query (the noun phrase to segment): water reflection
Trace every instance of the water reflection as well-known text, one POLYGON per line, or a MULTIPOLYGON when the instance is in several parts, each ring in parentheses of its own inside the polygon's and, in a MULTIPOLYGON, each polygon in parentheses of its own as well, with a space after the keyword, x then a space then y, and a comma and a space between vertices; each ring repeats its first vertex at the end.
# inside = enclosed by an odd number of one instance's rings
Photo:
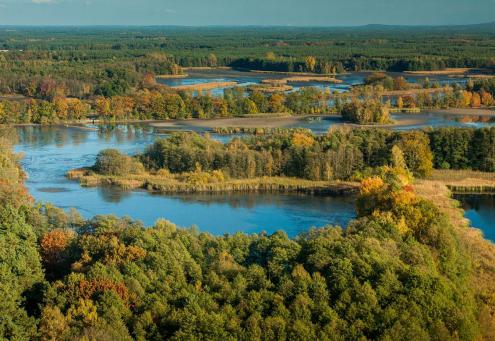
POLYGON ((455 193, 454 198, 460 201, 465 212, 465 216, 470 220, 472 226, 483 230, 485 237, 490 240, 495 242, 495 195, 456 194, 455 193))
MULTIPOLYGON (((259 84, 265 79, 277 79, 289 77, 285 74, 267 73, 245 72, 236 70, 214 69, 209 70, 188 70, 188 76, 184 78, 170 79, 158 79, 159 83, 169 86, 175 86, 190 85, 217 82, 237 82, 239 86, 245 86, 255 84, 259 84)), ((351 73, 341 74, 335 77, 343 82, 342 83, 302 82, 291 83, 295 91, 301 88, 310 86, 337 92, 342 92, 349 91, 353 86, 357 85, 364 84, 366 77, 374 72, 349 72, 351 73)), ((427 78, 431 84, 438 83, 440 86, 458 84, 463 84, 467 82, 467 78, 462 75, 457 76, 449 75, 419 75, 396 72, 387 72, 386 74, 393 78, 400 77, 404 77, 408 82, 415 83, 423 83, 427 78)), ((226 88, 218 88, 210 91, 213 96, 221 96, 226 88)))
POLYGON ((106 148, 116 148, 128 154, 134 154, 142 151, 156 139, 162 137, 154 128, 145 125, 119 125, 102 129, 93 126, 77 127, 45 127, 31 126, 19 127, 19 141, 15 150, 25 155, 21 162, 28 175, 27 186, 34 198, 40 201, 49 202, 66 209, 73 207, 79 210, 87 218, 100 214, 114 214, 118 216, 130 216, 141 221, 147 225, 151 225, 158 219, 164 217, 181 226, 197 225, 202 230, 217 234, 232 233, 238 231, 249 233, 264 231, 271 233, 281 229, 293 236, 313 226, 320 227, 329 224, 345 226, 355 215, 353 199, 349 199, 290 194, 257 194, 177 195, 169 196, 152 194, 142 191, 125 191, 111 187, 91 188, 83 188, 77 183, 69 181, 64 176, 68 170, 89 165, 93 163, 98 152, 106 148))
MULTIPOLYGON (((146 124, 133 124, 101 129, 95 126, 71 127, 50 127, 28 126, 18 127, 19 142, 16 146, 16 151, 25 154, 21 163, 28 175, 27 187, 36 200, 52 203, 63 208, 78 208, 84 216, 89 218, 99 214, 114 214, 120 216, 130 216, 141 221, 147 225, 151 225, 159 218, 164 217, 181 226, 197 225, 202 230, 217 234, 232 233, 236 231, 251 233, 265 231, 271 233, 283 228, 289 235, 293 236, 313 226, 320 227, 329 224, 345 226, 355 215, 353 199, 291 194, 216 194, 158 195, 140 191, 129 192, 110 187, 94 188, 82 188, 78 183, 66 180, 65 174, 68 170, 93 164, 98 151, 108 148, 115 148, 130 155, 141 152, 163 134, 146 124)), ((481 199, 477 197, 478 201, 466 200, 467 216, 473 221, 473 225, 484 230, 488 238, 495 240, 495 206, 493 197, 481 199)), ((324 131, 335 122, 331 119, 325 119, 320 121, 308 122, 303 126, 310 127, 316 132, 324 131)), ((442 124, 442 116, 427 113, 423 118, 423 124, 442 124)), ((225 142, 232 136, 213 136, 225 142)), ((449 124, 460 125, 454 119, 449 124)))

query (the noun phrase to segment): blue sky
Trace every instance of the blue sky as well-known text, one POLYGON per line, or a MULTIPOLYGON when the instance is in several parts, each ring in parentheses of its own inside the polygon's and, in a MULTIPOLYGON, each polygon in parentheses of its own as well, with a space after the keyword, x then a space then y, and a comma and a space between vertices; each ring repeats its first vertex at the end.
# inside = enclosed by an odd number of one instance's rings
POLYGON ((103 25, 282 25, 305 26, 347 26, 369 24, 465 24, 495 21, 495 0, 412 0, 408 1, 398 0, 0 0, 0 25, 90 25, 94 24, 103 25))

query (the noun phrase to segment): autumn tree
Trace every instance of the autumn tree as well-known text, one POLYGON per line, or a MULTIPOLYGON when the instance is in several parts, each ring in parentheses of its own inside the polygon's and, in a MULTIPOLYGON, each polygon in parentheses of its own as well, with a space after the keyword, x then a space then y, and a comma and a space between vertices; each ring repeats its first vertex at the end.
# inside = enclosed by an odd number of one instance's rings
POLYGON ((316 67, 317 61, 315 57, 313 56, 307 56, 305 59, 305 68, 307 72, 314 72, 316 67))

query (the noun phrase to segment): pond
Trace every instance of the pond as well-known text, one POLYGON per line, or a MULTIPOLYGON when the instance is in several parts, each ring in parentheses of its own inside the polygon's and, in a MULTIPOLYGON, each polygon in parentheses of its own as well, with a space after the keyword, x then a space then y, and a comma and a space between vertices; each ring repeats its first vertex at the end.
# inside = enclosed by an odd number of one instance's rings
POLYGON ((460 201, 463 209, 466 211, 465 216, 471 221, 471 225, 483 231, 485 238, 495 242, 495 194, 454 194, 454 198, 460 201))
POLYGON ((200 230, 219 235, 240 231, 248 233, 266 232, 271 233, 281 229, 286 231, 292 237, 312 227, 321 227, 328 224, 344 226, 355 217, 354 202, 352 198, 316 196, 293 194, 268 194, 160 195, 152 194, 142 191, 124 191, 113 188, 83 188, 78 183, 67 180, 64 175, 68 170, 93 164, 97 153, 104 148, 115 148, 132 155, 141 151, 161 135, 148 125, 124 125, 104 131, 85 128, 27 126, 18 128, 19 140, 15 151, 25 154, 21 162, 28 175, 26 185, 32 196, 38 201, 49 202, 64 209, 75 208, 86 218, 101 214, 114 214, 118 216, 128 216, 141 221, 146 225, 152 225, 158 218, 165 218, 182 227, 198 226, 200 230))

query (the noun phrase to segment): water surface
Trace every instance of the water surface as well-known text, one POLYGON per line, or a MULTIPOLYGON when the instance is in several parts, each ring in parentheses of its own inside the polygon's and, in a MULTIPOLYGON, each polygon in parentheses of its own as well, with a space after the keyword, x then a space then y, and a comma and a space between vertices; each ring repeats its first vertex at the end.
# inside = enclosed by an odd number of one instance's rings
POLYGON ((129 154, 134 154, 140 152, 157 138, 163 136, 147 125, 122 125, 113 129, 99 130, 59 127, 45 127, 31 126, 18 128, 20 140, 15 149, 25 155, 21 163, 28 175, 27 188, 36 200, 51 203, 64 209, 77 208, 86 219, 101 214, 114 214, 118 216, 128 216, 141 221, 146 225, 151 225, 158 219, 163 217, 182 227, 198 226, 200 230, 219 235, 240 231, 248 233, 266 232, 272 233, 278 230, 285 230, 290 236, 294 236, 312 227, 321 227, 329 224, 345 226, 355 215, 353 198, 317 196, 297 194, 219 194, 159 195, 141 191, 125 191, 109 187, 83 188, 77 183, 66 179, 65 174, 68 170, 93 164, 98 151, 107 148, 115 148, 129 154))
MULTIPOLYGON (((213 69, 209 70, 187 70, 188 77, 182 78, 176 78, 158 79, 158 82, 170 86, 175 86, 199 84, 215 82, 237 82, 239 86, 244 86, 256 84, 260 84, 265 79, 277 79, 289 77, 285 74, 248 72, 235 70, 213 69)), ((289 83, 295 90, 310 86, 337 92, 344 92, 349 90, 352 86, 364 84, 365 78, 373 72, 351 72, 334 76, 343 83, 311 82, 303 82, 289 83)), ((415 83, 422 83, 427 77, 431 84, 438 83, 443 86, 458 83, 462 84, 466 83, 467 79, 461 76, 439 75, 417 75, 402 73, 390 73, 386 73, 392 77, 396 77, 403 76, 408 82, 415 83)), ((226 88, 219 88, 209 91, 214 95, 221 96, 226 88)))
POLYGON ((485 238, 495 242, 495 195, 467 194, 455 194, 454 198, 460 201, 465 212, 465 216, 471 221, 471 225, 483 231, 485 238))

